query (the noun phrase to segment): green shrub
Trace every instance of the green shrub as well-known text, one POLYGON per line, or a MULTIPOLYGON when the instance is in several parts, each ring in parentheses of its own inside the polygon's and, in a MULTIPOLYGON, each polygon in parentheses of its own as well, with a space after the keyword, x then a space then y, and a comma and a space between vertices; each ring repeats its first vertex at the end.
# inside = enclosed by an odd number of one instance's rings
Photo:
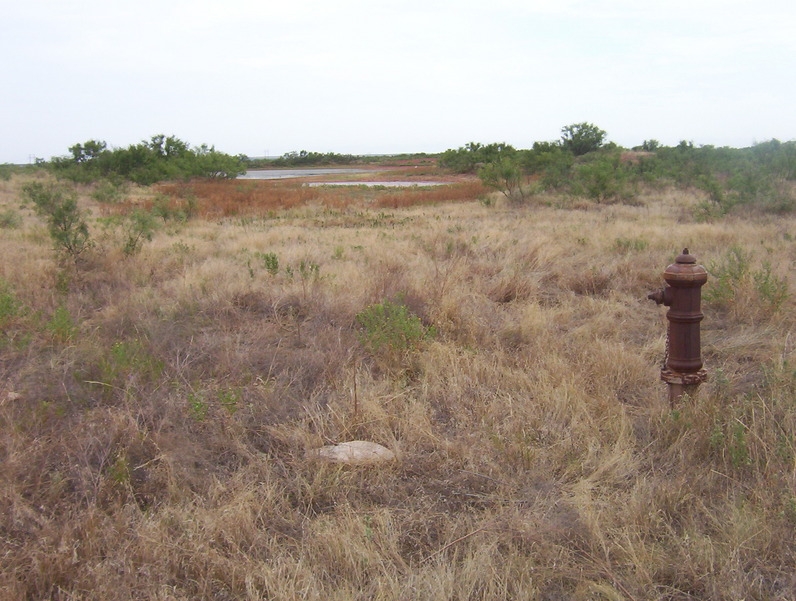
POLYGON ((277 274, 279 270, 279 261, 278 257, 275 253, 271 252, 267 253, 260 253, 258 252, 254 255, 261 260, 265 269, 273 276, 277 274))
POLYGON ((233 415, 240 409, 239 405, 241 398, 241 394, 236 390, 231 388, 227 388, 218 391, 217 396, 219 404, 226 410, 228 414, 233 415))
POLYGON ((4 329, 9 321, 19 313, 21 305, 14 294, 9 284, 0 277, 0 328, 4 329))
POLYGON ((190 416, 195 420, 202 423, 207 417, 209 409, 209 405, 202 394, 193 392, 188 395, 188 407, 190 416))
POLYGON ((555 189, 565 187, 571 180, 574 161, 574 155, 567 151, 561 150, 552 150, 542 153, 537 159, 541 175, 540 182, 543 188, 548 189, 555 189))
POLYGON ((64 306, 59 306, 55 311, 49 322, 45 326, 50 331, 54 339, 61 342, 67 342, 71 341, 77 331, 77 327, 68 309, 64 306))
POLYGON ((702 223, 711 222, 724 216, 726 213, 722 206, 710 201, 700 201, 693 207, 693 214, 695 221, 702 223))
POLYGON ((123 183, 119 183, 109 180, 104 180, 99 182, 91 194, 92 197, 99 202, 107 204, 116 204, 121 202, 125 199, 127 191, 127 186, 123 183))
POLYGON ((306 299, 308 291, 308 284, 311 282, 318 282, 320 279, 320 266, 313 262, 301 259, 298 269, 298 271, 301 281, 303 298, 306 299))
POLYGON ((720 262, 711 262, 708 267, 710 277, 703 293, 703 297, 707 303, 711 303, 720 308, 727 308, 735 299, 737 293, 750 271, 751 261, 751 254, 740 247, 734 246, 729 250, 720 262))
POLYGON ((121 384, 133 376, 146 381, 154 381, 163 373, 164 363, 152 355, 148 348, 141 339, 137 339, 118 341, 112 345, 100 363, 100 377, 104 383, 115 385, 121 384))
POLYGON ((788 299, 789 294, 787 281, 775 275, 772 271, 770 263, 764 262, 759 269, 752 269, 752 254, 736 246, 730 249, 720 262, 711 262, 708 269, 711 275, 703 294, 705 301, 721 309, 729 309, 741 295, 756 295, 756 304, 763 306, 772 313, 776 313, 788 299))
POLYGON ((390 367, 405 367, 407 357, 410 352, 416 350, 423 341, 436 335, 434 329, 426 327, 418 316, 411 311, 405 304, 386 301, 382 303, 371 305, 356 316, 357 323, 362 327, 360 334, 360 341, 374 356, 383 361, 390 367))
POLYGON ((141 210, 136 210, 125 219, 123 228, 124 230, 124 243, 122 249, 125 255, 129 256, 137 254, 141 249, 145 241, 151 241, 156 227, 155 217, 152 213, 141 210))
POLYGON ((587 197, 599 203, 631 197, 629 185, 629 175, 622 165, 619 154, 604 154, 592 160, 577 166, 575 170, 575 178, 572 184, 573 192, 587 197))
POLYGON ((752 274, 755 285, 755 289, 760 297, 773 311, 777 311, 787 299, 789 295, 787 281, 772 274, 770 263, 764 262, 760 270, 756 271, 752 274))
POLYGON ((712 451, 725 460, 729 459, 730 464, 734 470, 739 470, 752 465, 752 460, 747 435, 747 428, 745 424, 737 419, 727 423, 716 422, 709 437, 709 445, 712 451))
POLYGON ((80 255, 92 246, 89 236, 88 226, 77 204, 77 196, 75 190, 56 184, 45 184, 38 182, 34 182, 24 185, 23 190, 23 197, 33 202, 37 213, 46 219, 50 235, 55 245, 56 250, 73 260, 77 260, 80 255))
POLYGON ((12 209, 5 210, 7 211, 0 212, 0 229, 15 229, 19 227, 22 223, 22 218, 17 212, 12 209))
POLYGON ((439 163, 441 167, 449 169, 457 173, 474 173, 480 165, 491 163, 507 157, 513 157, 517 152, 514 147, 503 142, 484 145, 476 142, 471 142, 458 149, 447 149, 440 158, 439 163))
POLYGON ((486 164, 480 168, 478 175, 484 185, 499 191, 510 201, 522 201, 524 197, 522 186, 524 177, 518 161, 514 158, 506 157, 502 157, 497 160, 486 164))

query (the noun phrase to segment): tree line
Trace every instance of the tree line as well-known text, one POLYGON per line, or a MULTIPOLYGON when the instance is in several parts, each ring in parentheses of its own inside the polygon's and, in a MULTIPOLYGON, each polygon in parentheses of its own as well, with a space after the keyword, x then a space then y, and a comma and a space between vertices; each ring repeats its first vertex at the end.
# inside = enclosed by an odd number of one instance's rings
POLYGON ((446 150, 440 157, 439 165, 458 173, 475 173, 488 186, 503 193, 510 200, 520 202, 529 196, 543 191, 590 198, 598 202, 633 201, 641 186, 675 186, 701 190, 707 199, 699 208, 706 217, 726 214, 738 205, 755 205, 769 212, 787 212, 796 210, 793 183, 796 179, 796 141, 784 142, 774 139, 746 148, 695 146, 691 141, 682 141, 674 147, 663 146, 656 140, 646 140, 640 145, 628 150, 606 140, 606 132, 590 122, 563 126, 560 139, 553 142, 535 142, 530 149, 517 149, 506 143, 483 144, 471 142, 457 149, 446 150))
POLYGON ((104 179, 133 182, 143 185, 149 185, 161 181, 198 177, 213 178, 233 178, 245 172, 246 164, 243 157, 225 154, 206 144, 194 147, 176 137, 159 134, 129 147, 109 149, 105 141, 90 140, 69 147, 69 155, 52 158, 48 165, 58 175, 75 182, 86 183, 104 179))

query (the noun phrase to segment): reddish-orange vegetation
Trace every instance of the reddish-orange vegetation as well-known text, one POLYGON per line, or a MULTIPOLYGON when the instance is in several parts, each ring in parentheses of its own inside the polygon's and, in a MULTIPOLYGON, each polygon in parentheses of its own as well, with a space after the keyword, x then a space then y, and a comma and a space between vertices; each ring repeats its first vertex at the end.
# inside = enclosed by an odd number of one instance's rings
POLYGON ((315 204, 339 208, 355 204, 367 204, 379 207, 403 207, 461 200, 474 200, 486 192, 482 184, 474 180, 442 186, 400 189, 392 189, 349 187, 309 187, 297 181, 253 181, 225 180, 221 181, 199 181, 164 184, 156 187, 162 198, 150 200, 146 203, 148 208, 159 202, 167 202, 171 210, 183 210, 190 204, 195 215, 205 218, 260 215, 273 211, 289 209, 308 204, 315 204))
POLYGON ((221 180, 203 180, 190 182, 164 184, 157 187, 158 191, 169 198, 176 208, 189 202, 195 204, 194 211, 199 217, 212 218, 240 215, 249 215, 265 213, 271 211, 296 207, 315 199, 318 195, 314 189, 292 182, 221 180))
POLYGON ((473 200, 485 194, 487 190, 479 180, 471 180, 462 183, 426 188, 413 188, 392 192, 385 193, 375 198, 374 205, 380 207, 389 207, 394 208, 462 200, 473 200))

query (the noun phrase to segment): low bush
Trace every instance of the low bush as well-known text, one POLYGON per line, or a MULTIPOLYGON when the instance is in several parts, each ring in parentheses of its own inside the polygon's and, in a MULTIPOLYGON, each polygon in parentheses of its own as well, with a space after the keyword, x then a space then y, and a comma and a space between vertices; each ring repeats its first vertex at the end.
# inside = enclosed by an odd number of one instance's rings
POLYGON ((755 308, 754 315, 757 316, 762 310, 765 314, 772 315, 778 312, 789 297, 789 293, 787 280, 773 273, 771 263, 765 262, 758 268, 753 267, 753 254, 739 246, 732 246, 721 259, 710 263, 708 267, 710 277, 703 293, 703 297, 707 303, 717 309, 727 311, 739 306, 755 308))
POLYGON ((633 195, 630 186, 630 174, 621 161, 618 153, 596 155, 592 160, 577 165, 574 170, 574 178, 570 184, 571 191, 578 195, 586 197, 599 203, 628 199, 633 195))
POLYGON ((125 183, 119 183, 109 180, 102 180, 95 187, 91 194, 92 197, 99 202, 109 204, 116 204, 124 201, 127 193, 127 187, 125 183))
POLYGON ((137 254, 141 249, 145 241, 151 241, 157 225, 154 215, 150 212, 139 210, 134 210, 125 220, 123 225, 124 235, 124 240, 122 249, 125 255, 129 256, 137 254))
POLYGON ((8 208, 7 210, 0 212, 0 229, 17 229, 22 223, 22 219, 18 212, 8 208))
POLYGON ((77 195, 75 191, 62 185, 53 183, 49 184, 38 182, 32 182, 23 186, 23 197, 33 202, 37 213, 46 219, 50 235, 58 252, 74 261, 93 245, 89 237, 88 225, 77 203, 77 195))
POLYGON ((479 169, 478 175, 484 186, 500 191, 509 201, 520 202, 524 199, 523 185, 525 178, 519 163, 516 159, 510 158, 501 158, 496 161, 488 163, 479 169))
POLYGON ((356 316, 357 323, 361 326, 360 341, 375 357, 391 368, 407 368, 407 357, 425 340, 434 336, 435 330, 424 325, 419 317, 401 302, 383 301, 385 302, 371 305, 356 316))

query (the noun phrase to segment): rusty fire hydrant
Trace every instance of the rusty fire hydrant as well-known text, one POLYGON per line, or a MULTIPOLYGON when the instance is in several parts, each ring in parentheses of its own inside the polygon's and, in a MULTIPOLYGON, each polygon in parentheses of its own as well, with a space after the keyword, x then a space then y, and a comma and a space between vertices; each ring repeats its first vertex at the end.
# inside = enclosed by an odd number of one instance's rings
POLYGON ((704 316, 701 311, 701 288, 707 281, 707 270, 702 266, 696 264, 696 258, 686 249, 664 271, 663 276, 667 286, 660 290, 649 294, 648 298, 668 307, 667 317, 668 321, 666 354, 661 371, 661 379, 668 384, 670 404, 675 404, 685 393, 693 397, 699 384, 706 381, 707 373, 703 366, 701 355, 700 324, 704 316))

